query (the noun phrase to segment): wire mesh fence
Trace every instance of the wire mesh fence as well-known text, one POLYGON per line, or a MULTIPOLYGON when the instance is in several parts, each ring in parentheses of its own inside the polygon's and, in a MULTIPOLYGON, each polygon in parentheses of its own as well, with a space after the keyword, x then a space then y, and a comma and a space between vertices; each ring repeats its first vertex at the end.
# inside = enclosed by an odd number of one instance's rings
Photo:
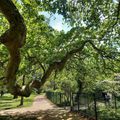
POLYGON ((118 97, 114 95, 111 94, 111 97, 109 99, 105 98, 101 92, 101 94, 97 93, 92 94, 82 93, 83 94, 77 93, 72 93, 68 94, 57 92, 46 92, 46 96, 55 104, 61 107, 63 107, 72 111, 80 112, 80 113, 84 115, 88 118, 92 118, 96 120, 120 120, 120 97, 118 97))

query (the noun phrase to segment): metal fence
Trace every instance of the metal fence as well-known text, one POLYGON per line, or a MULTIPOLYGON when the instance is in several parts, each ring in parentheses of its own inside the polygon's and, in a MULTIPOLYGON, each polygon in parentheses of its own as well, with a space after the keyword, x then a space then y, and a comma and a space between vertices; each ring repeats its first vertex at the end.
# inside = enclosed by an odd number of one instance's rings
POLYGON ((71 99, 70 101, 71 97, 67 97, 65 93, 55 92, 46 92, 46 95, 48 99, 49 99, 55 104, 61 107, 65 107, 70 106, 70 103, 71 99))
POLYGON ((113 95, 112 96, 109 100, 105 100, 105 98, 101 95, 98 93, 90 94, 84 93, 80 94, 78 93, 72 93, 68 94, 57 92, 46 92, 46 96, 55 104, 66 109, 70 109, 71 111, 75 111, 79 112, 84 115, 89 119, 90 118, 92 118, 96 120, 120 120, 120 114, 117 113, 120 113, 120 98, 113 95))

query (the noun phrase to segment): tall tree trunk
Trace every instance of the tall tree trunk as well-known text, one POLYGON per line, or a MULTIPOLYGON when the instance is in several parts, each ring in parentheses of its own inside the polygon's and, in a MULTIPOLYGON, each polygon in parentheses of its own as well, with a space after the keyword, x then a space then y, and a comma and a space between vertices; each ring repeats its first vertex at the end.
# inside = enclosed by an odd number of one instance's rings
POLYGON ((24 45, 25 41, 26 33, 26 27, 24 23, 24 21, 22 17, 13 3, 12 0, 0 0, 0 10, 9 22, 10 26, 10 27, 5 33, 1 35, 0 40, 0 42, 4 44, 7 48, 9 52, 10 55, 9 60, 7 67, 5 78, 6 82, 6 85, 8 90, 11 94, 15 95, 19 94, 21 89, 20 88, 16 83, 16 73, 18 69, 20 62, 20 48, 24 45))

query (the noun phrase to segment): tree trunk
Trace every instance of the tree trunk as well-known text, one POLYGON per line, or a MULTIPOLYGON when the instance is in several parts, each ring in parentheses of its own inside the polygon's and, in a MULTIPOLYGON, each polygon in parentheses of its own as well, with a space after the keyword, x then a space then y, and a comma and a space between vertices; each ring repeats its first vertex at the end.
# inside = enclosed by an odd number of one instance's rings
POLYGON ((4 91, 2 89, 0 95, 1 93, 1 98, 4 94, 4 91))
MULTIPOLYGON (((22 106, 24 103, 24 98, 25 97, 21 96, 20 105, 18 106, 22 106)), ((22 85, 25 85, 25 75, 23 75, 23 80, 22 85)))
POLYGON ((11 0, 0 0, 0 10, 4 15, 9 22, 10 26, 10 27, 5 33, 1 35, 0 40, 0 42, 4 44, 7 48, 9 52, 10 55, 9 60, 7 67, 5 78, 6 82, 6 85, 8 90, 11 94, 16 95, 21 94, 21 90, 20 86, 16 84, 16 73, 18 69, 20 62, 20 48, 24 45, 25 41, 26 33, 26 27, 24 23, 24 21, 22 17, 15 6, 11 0))

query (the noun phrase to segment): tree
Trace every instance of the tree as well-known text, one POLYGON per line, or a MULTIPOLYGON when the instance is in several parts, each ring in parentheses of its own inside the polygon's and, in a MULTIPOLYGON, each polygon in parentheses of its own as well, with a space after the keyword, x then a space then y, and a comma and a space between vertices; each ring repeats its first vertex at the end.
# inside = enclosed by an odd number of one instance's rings
MULTIPOLYGON (((20 62, 20 48, 24 45, 25 41, 26 33, 26 27, 23 18, 20 14, 15 6, 11 0, 0 0, 0 9, 3 14, 7 19, 9 21, 10 27, 0 38, 0 42, 4 44, 8 50, 10 55, 9 61, 6 72, 5 79, 7 87, 10 93, 17 96, 26 96, 26 97, 30 95, 33 88, 39 89, 46 81, 54 70, 56 71, 60 71, 64 68, 67 61, 73 56, 77 53, 81 52, 81 54, 86 46, 89 53, 91 50, 91 54, 95 53, 99 54, 98 57, 100 60, 107 61, 107 59, 114 60, 119 60, 119 49, 118 51, 119 45, 118 39, 119 33, 119 21, 120 1, 117 5, 110 1, 111 2, 101 0, 96 2, 95 0, 87 1, 77 1, 73 2, 72 0, 68 1, 64 1, 54 0, 49 1, 43 0, 44 1, 35 0, 37 1, 23 0, 19 1, 18 4, 24 6, 25 10, 31 12, 32 9, 39 20, 39 9, 46 10, 52 12, 57 12, 65 17, 66 20, 70 21, 71 25, 73 25, 71 30, 65 34, 66 33, 59 33, 56 38, 53 34, 56 31, 47 26, 47 30, 45 31, 50 38, 49 39, 53 38, 52 42, 45 45, 47 53, 44 53, 45 57, 42 61, 45 60, 43 65, 39 59, 35 59, 39 57, 37 55, 33 56, 34 55, 28 52, 27 56, 29 60, 32 58, 33 62, 39 64, 43 71, 41 76, 40 81, 36 80, 29 82, 26 86, 20 87, 16 82, 16 73, 18 69, 20 62), (34 10, 33 6, 35 6, 38 11, 34 10), (107 3, 107 7, 105 7, 106 5, 107 3)), ((31 32, 34 37, 38 33, 31 32)), ((30 33, 28 36, 30 40, 30 33)), ((46 39, 43 37, 43 41, 46 39)), ((36 49, 38 50, 38 44, 36 49)), ((34 27, 38 28, 37 26, 34 27)))

